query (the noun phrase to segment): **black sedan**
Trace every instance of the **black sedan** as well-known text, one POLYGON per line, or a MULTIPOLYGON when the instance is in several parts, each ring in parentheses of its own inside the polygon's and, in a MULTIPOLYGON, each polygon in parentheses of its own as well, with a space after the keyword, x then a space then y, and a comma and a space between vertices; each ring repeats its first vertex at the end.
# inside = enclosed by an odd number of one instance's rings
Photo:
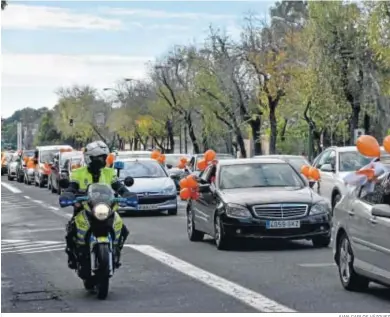
POLYGON ((214 165, 208 167, 199 177, 199 188, 200 196, 198 200, 190 200, 187 207, 187 228, 188 236, 191 241, 201 241, 205 233, 214 237, 218 249, 228 249, 232 241, 239 238, 282 239, 295 240, 306 239, 311 241, 315 247, 326 247, 330 244, 331 228, 330 205, 326 200, 314 192, 308 185, 303 176, 284 160, 256 158, 257 159, 245 159, 223 160, 214 165))

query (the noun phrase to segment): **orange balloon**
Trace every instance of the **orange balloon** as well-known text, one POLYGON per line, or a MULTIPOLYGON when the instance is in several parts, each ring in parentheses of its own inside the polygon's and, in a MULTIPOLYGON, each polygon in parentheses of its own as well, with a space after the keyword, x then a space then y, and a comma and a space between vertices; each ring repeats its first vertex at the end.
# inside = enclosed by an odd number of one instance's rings
POLYGON ((367 157, 380 157, 380 147, 377 140, 373 137, 368 135, 361 135, 358 139, 356 143, 357 148, 360 154, 367 157))
POLYGON ((163 164, 164 163, 166 158, 164 154, 161 154, 157 159, 157 161, 161 164, 163 164))
POLYGON ((35 165, 33 159, 30 158, 27 163, 27 168, 30 169, 34 169, 35 167, 35 165))
POLYGON ((112 153, 111 153, 107 156, 106 163, 109 167, 110 166, 114 163, 115 157, 116 156, 112 153))
POLYGON ((177 167, 180 169, 184 169, 185 167, 185 163, 181 162, 180 162, 177 167))
POLYGON ((180 198, 183 200, 187 200, 191 197, 191 193, 190 189, 186 188, 182 189, 181 188, 180 194, 180 198))
POLYGON ((159 157, 161 153, 159 152, 161 151, 155 150, 151 153, 151 158, 154 159, 156 159, 156 161, 159 157))
POLYGON ((190 175, 186 177, 187 183, 187 187, 193 189, 197 188, 198 187, 198 183, 193 175, 190 175))
POLYGON ((389 135, 384 139, 383 144, 383 146, 386 152, 390 153, 390 135, 389 135))
POLYGON ((210 149, 208 150, 204 153, 204 159, 208 162, 214 160, 216 158, 216 154, 215 151, 214 151, 210 149))
POLYGON ((186 178, 184 178, 180 180, 179 184, 181 189, 188 188, 188 182, 186 178))
POLYGON ((206 160, 204 159, 200 159, 202 160, 199 160, 197 164, 197 168, 201 171, 205 170, 208 164, 206 160))
POLYGON ((183 157, 180 159, 180 163, 183 163, 185 165, 187 162, 187 158, 183 157))
POLYGON ((199 192, 195 191, 192 191, 191 194, 191 199, 194 200, 198 200, 200 196, 199 192))
POLYGON ((303 165, 301 168, 300 173, 301 171, 301 174, 305 175, 303 176, 309 177, 309 173, 310 167, 309 165, 303 165))
POLYGON ((314 180, 317 181, 320 179, 320 173, 318 169, 314 167, 310 167, 309 172, 309 177, 314 180))

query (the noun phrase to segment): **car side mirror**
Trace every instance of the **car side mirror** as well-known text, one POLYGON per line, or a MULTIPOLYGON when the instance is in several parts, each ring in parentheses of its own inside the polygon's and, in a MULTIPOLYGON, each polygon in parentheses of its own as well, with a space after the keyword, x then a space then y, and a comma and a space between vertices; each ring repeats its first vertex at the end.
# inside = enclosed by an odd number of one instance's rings
POLYGON ((60 188, 64 189, 69 187, 70 182, 69 181, 68 179, 63 178, 59 180, 59 184, 60 188))
POLYGON ((170 164, 166 164, 167 169, 172 169, 173 166, 170 164))
POLYGON ((128 176, 124 179, 124 183, 126 187, 130 187, 133 186, 134 182, 134 178, 130 176, 128 176))
POLYGON ((325 164, 321 166, 320 170, 324 172, 333 172, 335 171, 331 164, 325 164))
POLYGON ((372 211, 371 212, 373 216, 381 217, 386 218, 390 218, 390 206, 386 204, 377 204, 372 207, 372 211))

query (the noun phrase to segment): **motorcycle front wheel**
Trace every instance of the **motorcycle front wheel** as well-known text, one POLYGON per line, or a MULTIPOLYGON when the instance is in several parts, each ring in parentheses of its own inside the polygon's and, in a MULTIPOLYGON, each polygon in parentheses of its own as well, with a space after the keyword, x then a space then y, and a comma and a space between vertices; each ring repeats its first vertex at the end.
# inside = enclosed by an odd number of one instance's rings
POLYGON ((102 300, 107 298, 108 293, 109 289, 110 259, 111 252, 110 252, 108 244, 98 244, 96 250, 96 254, 98 262, 98 271, 96 277, 97 298, 102 300))

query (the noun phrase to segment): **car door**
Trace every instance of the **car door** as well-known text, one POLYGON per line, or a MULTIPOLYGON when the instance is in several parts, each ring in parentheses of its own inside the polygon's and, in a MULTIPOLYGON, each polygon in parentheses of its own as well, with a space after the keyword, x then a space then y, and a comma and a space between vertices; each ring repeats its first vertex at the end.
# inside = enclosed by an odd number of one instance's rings
POLYGON ((372 263, 378 261, 374 259, 378 256, 377 251, 373 247, 372 240, 375 235, 371 221, 372 217, 371 212, 372 206, 379 202, 377 184, 373 192, 368 192, 363 186, 360 190, 357 198, 351 204, 351 208, 348 212, 349 216, 348 222, 349 236, 351 240, 355 259, 355 265, 371 272, 373 271, 372 263))
MULTIPOLYGON (((374 274, 385 277, 389 283, 390 279, 390 218, 374 216, 371 215, 369 224, 368 225, 368 234, 369 244, 371 248, 371 255, 370 259, 372 267, 374 274)), ((390 204, 390 193, 385 193, 383 188, 376 191, 377 194, 374 203, 377 204, 390 204)), ((383 185, 378 184, 379 187, 383 185)))
MULTIPOLYGON (((195 224, 200 230, 205 232, 209 232, 209 214, 208 209, 209 197, 208 193, 204 192, 200 192, 197 200, 191 200, 192 207, 194 214, 194 218, 195 224)), ((200 184, 207 184, 208 176, 211 172, 211 166, 210 166, 200 174, 200 184)))
POLYGON ((327 177, 323 177, 325 176, 323 171, 321 171, 321 167, 324 165, 326 160, 330 154, 330 150, 326 150, 315 159, 313 163, 313 167, 317 168, 320 172, 320 175, 321 179, 318 185, 318 190, 319 194, 327 198, 329 197, 325 196, 326 192, 327 185, 326 182, 328 180, 327 177))
POLYGON ((329 150, 329 155, 328 155, 324 158, 322 166, 323 165, 331 165, 333 169, 333 171, 321 171, 320 169, 321 181, 321 192, 323 196, 327 198, 331 201, 333 190, 335 186, 336 182, 336 152, 333 148, 332 150, 329 150))

